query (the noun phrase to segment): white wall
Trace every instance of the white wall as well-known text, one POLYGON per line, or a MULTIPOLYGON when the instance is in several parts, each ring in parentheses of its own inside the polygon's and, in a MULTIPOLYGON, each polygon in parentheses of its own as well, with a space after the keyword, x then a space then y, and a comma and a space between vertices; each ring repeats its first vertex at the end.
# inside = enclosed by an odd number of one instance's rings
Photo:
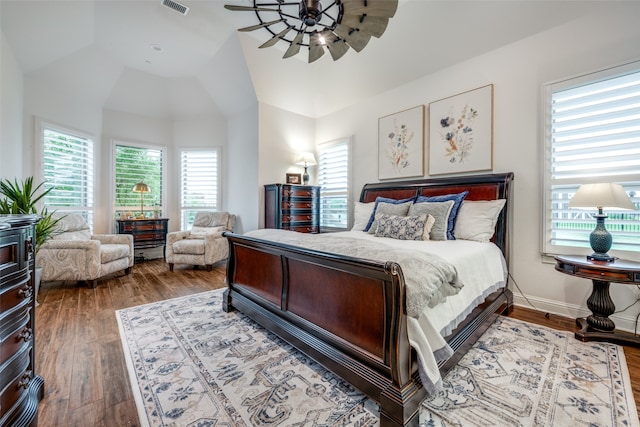
POLYGON ((240 233, 257 229, 259 224, 260 200, 259 176, 258 107, 257 103, 254 107, 230 117, 228 121, 228 138, 226 170, 223 194, 224 203, 228 211, 236 215, 235 232, 240 233))
MULTIPOLYGON (((316 143, 315 136, 315 120, 284 110, 260 102, 259 107, 259 171, 258 180, 260 199, 259 226, 264 227, 264 185, 274 183, 285 183, 286 173, 303 173, 304 168, 295 164, 298 155, 302 152, 309 151, 314 152, 316 143)), ((310 184, 316 183, 315 167, 309 167, 308 171, 310 176, 310 184)))
POLYGON ((0 179, 11 179, 23 177, 22 123, 23 101, 23 75, 11 49, 6 40, 4 34, 0 31, 0 179))
MULTIPOLYGON (((494 87, 494 172, 514 171, 512 239, 510 272, 522 291, 540 309, 573 317, 588 314, 585 302, 591 291, 591 282, 557 273, 550 262, 545 263, 540 255, 542 194, 541 134, 542 87, 544 83, 603 68, 640 57, 640 26, 636 25, 640 12, 640 3, 612 4, 608 12, 578 20, 467 61, 410 83, 331 115, 318 119, 316 123, 316 142, 320 143, 353 134, 353 199, 357 200, 362 184, 377 181, 377 118, 422 104, 427 106, 430 102, 491 83, 494 87)), ((626 306, 636 298, 632 287, 614 284, 611 288, 613 298, 619 308, 626 306)), ((634 308, 614 317, 618 327, 632 330, 638 308, 634 308)), ((517 296, 517 302, 526 304, 522 297, 517 296)))

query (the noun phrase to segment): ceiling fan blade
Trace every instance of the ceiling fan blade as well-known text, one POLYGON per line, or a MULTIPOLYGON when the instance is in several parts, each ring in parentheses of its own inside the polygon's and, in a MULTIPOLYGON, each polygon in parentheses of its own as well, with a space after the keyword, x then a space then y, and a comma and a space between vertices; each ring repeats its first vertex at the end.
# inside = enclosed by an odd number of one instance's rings
POLYGON ((298 34, 291 43, 291 44, 285 53, 283 57, 284 58, 288 58, 295 55, 299 52, 302 40, 304 33, 302 29, 300 29, 298 34))
POLYGON ((344 40, 340 39, 336 39, 336 40, 332 42, 327 44, 327 47, 331 55, 333 60, 335 61, 339 59, 349 50, 349 46, 344 40))
POLYGON ((327 43, 324 37, 324 33, 319 33, 317 32, 312 34, 309 38, 309 65, 313 62, 318 60, 324 53, 324 45, 327 43))
POLYGON ((282 40, 287 33, 292 29, 291 27, 287 27, 287 28, 276 35, 275 35, 270 39, 261 45, 260 44, 259 48, 263 48, 270 47, 274 45, 280 40, 282 40))
POLYGON ((338 24, 334 31, 339 37, 345 40, 348 45, 358 52, 360 52, 368 43, 371 37, 371 34, 361 31, 356 30, 346 26, 338 24))
POLYGON ((368 16, 370 15, 362 16, 349 15, 344 17, 341 22, 341 24, 352 28, 357 28, 361 31, 369 32, 373 36, 379 38, 384 32, 386 30, 389 19, 384 17, 368 16))
POLYGON ((280 11, 278 9, 274 9, 259 7, 248 6, 232 5, 224 5, 225 8, 232 11, 259 11, 269 12, 271 11, 276 12, 280 11))
POLYGON ((370 16, 382 17, 389 18, 393 17, 397 9, 398 4, 398 0, 343 0, 344 10, 344 15, 355 15, 359 17, 363 14, 370 16))
POLYGON ((309 49, 309 57, 308 62, 311 63, 315 61, 324 55, 325 51, 324 50, 323 45, 318 42, 314 42, 310 44, 309 49))
POLYGON ((331 55, 333 60, 335 61, 339 59, 348 51, 349 47, 343 39, 339 38, 336 34, 329 30, 326 30, 321 33, 321 37, 325 40, 324 44, 325 44, 331 55))
POLYGON ((237 29, 239 30, 237 31, 246 32, 251 31, 269 26, 270 25, 284 21, 284 19, 280 19, 268 22, 263 22, 263 23, 252 26, 237 29))

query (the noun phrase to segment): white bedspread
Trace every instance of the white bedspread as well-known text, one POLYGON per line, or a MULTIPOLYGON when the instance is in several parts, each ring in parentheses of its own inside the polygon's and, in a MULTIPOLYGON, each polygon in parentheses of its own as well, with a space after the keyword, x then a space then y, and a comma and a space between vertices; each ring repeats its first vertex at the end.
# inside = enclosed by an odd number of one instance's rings
MULTIPOLYGON (((432 257, 437 253, 437 258, 452 266, 457 274, 456 283, 465 285, 457 288, 459 292, 441 298, 437 305, 423 306, 419 313, 407 317, 408 339, 418 355, 421 380, 429 393, 433 393, 440 387, 441 381, 438 365, 439 361, 446 360, 453 352, 444 339, 472 310, 490 294, 506 284, 507 274, 506 263, 500 249, 492 243, 484 243, 462 240, 434 241, 408 241, 377 237, 360 230, 307 236, 316 236, 315 240, 304 237, 305 241, 314 240, 320 242, 325 239, 344 239, 345 243, 357 239, 364 243, 357 246, 371 245, 378 247, 382 245, 390 250, 408 249, 415 253, 425 254, 432 257)), ((253 237, 305 247, 312 247, 310 243, 300 244, 300 233, 281 230, 256 230, 245 234, 253 237)), ((383 256, 382 261, 397 261, 401 266, 407 282, 409 274, 402 262, 383 256)), ((331 252, 328 248, 313 246, 317 250, 331 252)), ((345 255, 363 257, 351 253, 345 255)), ((407 288, 407 300, 410 293, 407 288)))

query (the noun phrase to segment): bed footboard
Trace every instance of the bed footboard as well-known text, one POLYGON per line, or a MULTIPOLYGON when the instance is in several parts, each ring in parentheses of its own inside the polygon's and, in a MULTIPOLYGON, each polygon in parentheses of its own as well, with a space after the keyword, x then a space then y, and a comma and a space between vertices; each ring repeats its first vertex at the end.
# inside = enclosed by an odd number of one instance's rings
POLYGON ((420 382, 408 339, 404 303, 404 280, 400 267, 395 263, 378 263, 324 253, 227 233, 230 246, 227 274, 227 289, 224 296, 223 309, 229 311, 235 308, 244 313, 329 369, 380 404, 381 425, 393 426, 418 425, 418 408, 426 393, 420 382), (251 265, 251 268, 237 268, 238 265, 251 265))

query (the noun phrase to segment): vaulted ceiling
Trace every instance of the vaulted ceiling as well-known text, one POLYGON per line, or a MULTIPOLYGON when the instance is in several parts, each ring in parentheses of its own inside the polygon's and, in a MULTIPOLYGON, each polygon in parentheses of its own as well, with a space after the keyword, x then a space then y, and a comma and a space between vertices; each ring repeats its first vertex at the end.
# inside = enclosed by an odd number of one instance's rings
POLYGON ((28 0, 0 0, 0 27, 26 77, 43 79, 57 85, 65 85, 92 96, 106 108, 153 117, 176 118, 206 114, 215 110, 227 116, 241 111, 258 101, 311 117, 320 117, 433 72, 597 10, 612 2, 566 1, 400 0, 398 9, 381 38, 374 39, 359 53, 351 49, 335 63, 329 54, 310 64, 303 53, 289 59, 281 59, 288 43, 279 42, 273 47, 262 49, 257 47, 272 36, 265 28, 239 34, 237 28, 258 23, 254 12, 233 12, 225 9, 223 4, 252 5, 250 0, 177 0, 190 8, 186 16, 162 5, 161 0, 28 0))

